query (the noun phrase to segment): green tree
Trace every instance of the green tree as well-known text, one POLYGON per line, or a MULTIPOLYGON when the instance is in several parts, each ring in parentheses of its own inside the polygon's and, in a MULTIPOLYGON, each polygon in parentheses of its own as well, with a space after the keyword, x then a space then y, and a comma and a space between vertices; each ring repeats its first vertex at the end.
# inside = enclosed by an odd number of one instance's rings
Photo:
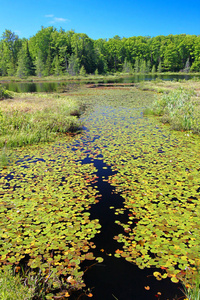
POLYGON ((45 74, 48 76, 52 74, 52 57, 51 48, 49 44, 49 46, 48 53, 45 66, 45 74))
POLYGON ((58 55, 61 68, 63 73, 66 73, 68 69, 69 58, 73 52, 72 49, 71 40, 72 38, 75 33, 73 30, 65 32, 62 28, 58 31, 54 31, 51 35, 52 40, 51 41, 50 47, 51 51, 51 55, 52 59, 57 55, 58 55))
POLYGON ((72 54, 69 59, 68 68, 68 73, 73 76, 78 74, 79 72, 80 67, 80 63, 79 58, 77 58, 75 54, 72 54))
POLYGON ((2 70, 3 70, 4 75, 15 75, 17 66, 18 54, 18 53, 21 48, 22 43, 18 36, 13 32, 9 30, 5 30, 5 31, 2 35, 2 45, 1 52, 2 56, 1 57, 1 61, 0 65, 2 70))
POLYGON ((192 54, 193 60, 193 62, 191 67, 191 71, 199 72, 200 70, 200 36, 196 37, 194 45, 194 50, 192 54))
POLYGON ((154 74, 156 73, 156 68, 154 64, 151 71, 153 75, 154 74))
POLYGON ((189 57, 187 60, 183 71, 187 73, 190 71, 190 62, 189 57))
POLYGON ((135 73, 139 73, 140 71, 140 61, 138 57, 137 56, 135 62, 134 67, 134 71, 135 73))
POLYGON ((19 53, 19 57, 18 62, 17 71, 16 73, 17 77, 22 78, 27 77, 30 73, 28 59, 28 57, 27 57, 25 49, 21 48, 21 49, 19 53))
POLYGON ((157 67, 160 61, 161 57, 161 46, 162 42, 165 37, 163 36, 158 36, 153 38, 149 41, 150 57, 151 63, 153 66, 154 64, 156 68, 157 67))
POLYGON ((146 60, 142 60, 140 64, 140 72, 143 73, 147 73, 147 67, 146 60))
POLYGON ((51 47, 52 37, 53 32, 56 30, 56 29, 52 27, 48 27, 46 28, 42 27, 40 31, 37 32, 35 36, 31 37, 29 41, 29 48, 30 54, 32 58, 35 65, 38 65, 38 53, 40 53, 39 56, 39 62, 41 65, 41 61, 45 66, 45 67, 42 72, 44 74, 42 75, 47 75, 47 67, 46 69, 47 58, 51 63, 53 62, 53 58, 51 56, 50 58, 48 57, 51 52, 49 48, 51 47))
POLYGON ((42 59, 42 53, 39 49, 38 54, 35 61, 36 69, 36 75, 39 77, 41 77, 45 75, 45 65, 42 59))
POLYGON ((163 66, 166 71, 179 71, 180 69, 180 59, 177 48, 175 44, 171 42, 165 47, 163 55, 164 55, 163 66))
POLYGON ((132 71, 132 66, 130 62, 129 63, 126 57, 123 65, 123 73, 131 73, 132 71))
POLYGON ((123 63, 125 59, 125 55, 124 46, 122 40, 118 37, 120 36, 116 36, 113 38, 108 40, 108 42, 106 42, 105 47, 107 55, 107 62, 109 70, 113 72, 120 71, 122 71, 123 63))
POLYGON ((84 67, 85 66, 81 66, 81 68, 79 74, 82 76, 86 76, 86 71, 84 67))
POLYGON ((158 67, 157 72, 160 73, 162 72, 162 65, 161 60, 158 65, 158 67))
POLYGON ((61 69, 59 58, 57 54, 54 58, 52 65, 53 71, 56 76, 58 76, 62 74, 62 67, 61 69))
POLYGON ((86 73, 92 73, 94 72, 96 68, 95 63, 95 55, 94 44, 93 40, 89 38, 86 34, 78 34, 76 33, 72 36, 71 41, 72 51, 79 60, 80 65, 83 65, 86 71, 86 73))
POLYGON ((95 41, 94 42, 95 60, 95 65, 97 70, 98 68, 98 73, 101 74, 107 73, 108 71, 107 55, 108 55, 106 48, 106 40, 104 39, 99 39, 95 41))

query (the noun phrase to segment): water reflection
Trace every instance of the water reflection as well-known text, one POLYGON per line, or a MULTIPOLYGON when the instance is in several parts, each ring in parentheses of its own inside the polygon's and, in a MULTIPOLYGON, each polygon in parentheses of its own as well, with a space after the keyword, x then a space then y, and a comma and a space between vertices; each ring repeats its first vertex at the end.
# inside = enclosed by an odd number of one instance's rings
POLYGON ((77 88, 82 84, 91 83, 89 84, 96 83, 132 83, 151 80, 159 79, 173 81, 171 80, 176 80, 183 79, 188 80, 194 78, 194 76, 192 75, 169 75, 163 74, 155 75, 143 74, 139 74, 137 75, 124 77, 120 77, 106 80, 107 79, 101 80, 93 80, 91 79, 87 80, 87 78, 83 81, 79 82, 81 81, 49 82, 9 82, 3 83, 6 89, 16 92, 20 93, 24 93, 31 92, 29 93, 38 92, 66 92, 73 89, 73 90, 77 88))

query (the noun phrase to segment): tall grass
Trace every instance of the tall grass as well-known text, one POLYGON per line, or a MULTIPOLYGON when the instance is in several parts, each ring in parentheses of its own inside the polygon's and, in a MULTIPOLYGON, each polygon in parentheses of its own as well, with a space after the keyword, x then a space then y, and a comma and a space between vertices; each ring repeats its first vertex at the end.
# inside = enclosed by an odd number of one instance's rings
POLYGON ((40 95, 34 96, 30 99, 26 95, 22 95, 20 99, 5 100, 0 103, 0 147, 10 147, 23 146, 29 144, 33 144, 41 142, 51 141, 59 133, 75 132, 81 128, 81 124, 77 117, 81 114, 81 107, 69 98, 63 97, 56 98, 55 96, 40 95))
POLYGON ((193 90, 189 90, 181 88, 171 91, 167 95, 167 93, 162 94, 162 95, 157 97, 157 99, 153 102, 152 106, 144 110, 144 115, 151 115, 162 116, 161 121, 164 123, 169 123, 173 129, 178 130, 189 130, 195 133, 200 134, 200 108, 194 100, 195 95, 193 90))
POLYGON ((0 299, 3 300, 28 300, 33 299, 33 290, 23 285, 22 281, 19 275, 14 276, 13 271, 10 269, 6 270, 3 270, 5 271, 0 270, 0 299))
POLYGON ((186 297, 187 300, 200 300, 200 269, 199 271, 198 267, 196 271, 192 270, 186 270, 186 273, 184 277, 182 278, 181 279, 183 286, 183 290, 182 291, 186 297))

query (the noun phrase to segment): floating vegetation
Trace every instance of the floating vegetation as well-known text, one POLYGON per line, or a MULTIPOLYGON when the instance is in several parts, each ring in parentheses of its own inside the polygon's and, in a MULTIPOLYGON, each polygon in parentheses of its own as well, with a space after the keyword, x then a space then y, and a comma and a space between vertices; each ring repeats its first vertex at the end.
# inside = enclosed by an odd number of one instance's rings
MULTIPOLYGON (((51 270, 57 276, 68 278, 69 288, 80 288, 84 286, 80 265, 81 261, 93 259, 92 249, 96 246, 90 240, 102 229, 98 220, 90 220, 89 207, 98 201, 99 197, 96 187, 91 185, 96 181, 95 169, 91 159, 101 159, 116 172, 109 177, 108 182, 115 187, 115 193, 120 193, 124 199, 124 208, 116 210, 116 221, 124 230, 124 234, 117 235, 113 238, 123 245, 122 250, 116 249, 115 256, 136 264, 141 268, 155 267, 161 269, 153 274, 158 280, 170 277, 172 282, 185 281, 189 283, 198 273, 200 250, 200 208, 199 204, 200 192, 199 160, 200 136, 172 131, 156 119, 143 117, 142 110, 153 102, 154 96, 153 92, 141 92, 132 87, 124 90, 100 89, 86 90, 75 96, 79 103, 87 101, 88 109, 82 118, 87 127, 82 134, 67 141, 61 138, 60 143, 18 149, 12 159, 15 163, 2 170, 0 176, 0 199, 1 253, 0 260, 2 268, 8 265, 21 266, 23 261, 36 274, 39 268, 44 276, 51 270), (128 220, 125 224, 119 221, 118 214, 122 214, 128 212, 128 220), (81 164, 86 157, 90 157, 90 163, 81 164)), ((97 257, 96 262, 101 263, 102 259, 97 257)))
MULTIPOLYGON (((199 265, 200 249, 200 223, 199 219, 200 209, 199 205, 200 191, 200 178, 199 174, 200 168, 199 160, 200 138, 191 134, 171 131, 166 127, 160 124, 155 120, 142 118, 140 109, 132 110, 131 105, 135 108, 140 103, 144 103, 143 96, 148 101, 149 93, 140 94, 131 90, 117 95, 112 91, 107 92, 113 100, 113 105, 100 106, 95 118, 90 119, 90 130, 101 135, 93 144, 96 149, 97 155, 102 154, 104 159, 118 174, 111 176, 109 182, 116 187, 116 192, 120 192, 124 200, 124 207, 129 211, 129 222, 125 224, 116 221, 119 225, 123 226, 125 233, 115 237, 119 242, 124 244, 122 253, 115 253, 128 261, 136 263, 140 268, 151 267, 164 269, 161 275, 157 274, 157 279, 170 277, 173 282, 178 282, 185 274, 185 269, 192 269, 191 274, 196 272, 199 265), (129 95, 127 105, 123 99, 126 93, 129 95), (112 108, 118 101, 118 108, 112 108)), ((123 209, 117 212, 123 214, 123 209)), ((104 90, 104 98, 106 93, 104 90)))
POLYGON ((68 279, 69 291, 71 286, 78 289, 84 286, 82 279, 83 272, 80 269, 80 263, 85 260, 93 260, 94 258, 90 250, 96 246, 89 240, 98 233, 101 226, 97 220, 90 220, 88 211, 89 207, 97 201, 97 191, 91 187, 91 183, 95 180, 95 169, 91 164, 83 165, 76 160, 85 155, 79 152, 75 153, 64 145, 37 147, 33 147, 26 149, 16 150, 16 163, 9 169, 5 169, 1 172, 0 185, 0 219, 1 233, 0 246, 1 250, 0 261, 1 267, 12 265, 22 268, 29 268, 32 275, 37 274, 39 269, 43 276, 49 275, 49 269, 52 274, 51 277, 64 275, 68 279))

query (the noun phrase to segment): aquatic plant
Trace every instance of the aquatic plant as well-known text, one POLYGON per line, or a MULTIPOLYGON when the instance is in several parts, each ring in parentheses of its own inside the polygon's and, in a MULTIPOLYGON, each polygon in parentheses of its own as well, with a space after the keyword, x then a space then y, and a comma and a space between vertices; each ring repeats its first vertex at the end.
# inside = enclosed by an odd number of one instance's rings
MULTIPOLYGON (((83 165, 76 161, 83 157, 78 150, 76 154, 71 150, 61 145, 53 146, 50 154, 48 145, 43 147, 18 150, 14 152, 19 161, 7 169, 3 169, 1 173, 0 184, 0 221, 1 233, 0 246, 1 250, 0 261, 1 268, 10 265, 29 270, 30 276, 35 277, 40 270, 42 279, 51 272, 50 280, 56 277, 60 279, 64 276, 67 281, 69 291, 71 286, 78 289, 84 286, 82 278, 83 273, 80 269, 80 263, 85 260, 91 260, 95 259, 91 251, 95 246, 90 240, 99 230, 101 226, 97 220, 90 220, 88 210, 91 204, 97 202, 97 191, 91 187, 90 183, 95 182, 95 169, 91 164, 87 165, 83 165), (52 164, 52 156, 56 162, 52 164), (34 159, 33 154, 37 157, 41 159, 34 159), (22 155, 21 159, 18 158, 22 155)), ((97 262, 102 259, 96 258, 97 262)))
MULTIPOLYGON (((128 209, 129 220, 126 224, 116 220, 118 225, 123 227, 125 233, 114 237, 118 242, 123 244, 123 249, 115 253, 115 257, 123 257, 128 261, 135 263, 141 268, 152 267, 161 268, 161 272, 155 274, 157 279, 170 277, 173 282, 178 282, 182 271, 188 268, 194 268, 193 273, 197 272, 195 267, 199 262, 199 230, 200 226, 199 217, 199 163, 196 159, 199 154, 199 137, 182 132, 169 131, 168 127, 158 123, 157 119, 141 118, 141 108, 145 103, 152 101, 153 93, 141 92, 132 89, 128 91, 103 91, 103 96, 106 100, 106 107, 100 105, 95 115, 95 120, 88 119, 90 131, 94 136, 101 134, 92 145, 96 149, 94 158, 101 154, 104 161, 118 173, 110 177, 109 181, 115 188, 116 193, 120 192, 124 200, 124 209, 116 210, 116 215, 121 214, 128 209)), ((100 104, 100 92, 96 91, 94 98, 100 104)))
MULTIPOLYGON (((143 118, 142 109, 153 102, 154 94, 150 92, 141 92, 134 88, 122 89, 96 89, 81 91, 79 101, 84 103, 87 99, 88 109, 82 118, 88 129, 71 141, 62 138, 54 144, 17 149, 14 154, 16 163, 1 171, 0 186, 0 197, 1 255, 0 259, 2 268, 10 263, 20 267, 23 260, 34 276, 40 268, 43 278, 53 271, 52 276, 68 278, 67 292, 70 293, 70 287, 82 288, 84 284, 80 267, 80 261, 93 259, 92 249, 96 246, 90 241, 101 229, 98 220, 90 220, 89 207, 98 201, 98 192, 92 184, 96 179, 93 163, 82 165, 81 161, 88 156, 92 159, 102 159, 116 173, 109 177, 109 182, 115 189, 115 193, 120 193, 124 199, 124 209, 113 209, 116 215, 116 222, 124 231, 113 238, 120 243, 121 250, 116 249, 114 255, 136 264, 140 268, 160 268, 154 275, 157 279, 171 278, 172 282, 179 282, 187 269, 196 274, 200 256, 199 213, 199 163, 198 159, 200 141, 199 136, 182 132, 170 131, 168 127, 158 122, 157 118, 143 118), (118 216, 126 211, 128 215, 128 221, 123 223, 118 216)), ((190 283, 192 276, 188 275, 185 284, 190 283)), ((101 263, 102 258, 96 258, 96 262, 101 263)))

